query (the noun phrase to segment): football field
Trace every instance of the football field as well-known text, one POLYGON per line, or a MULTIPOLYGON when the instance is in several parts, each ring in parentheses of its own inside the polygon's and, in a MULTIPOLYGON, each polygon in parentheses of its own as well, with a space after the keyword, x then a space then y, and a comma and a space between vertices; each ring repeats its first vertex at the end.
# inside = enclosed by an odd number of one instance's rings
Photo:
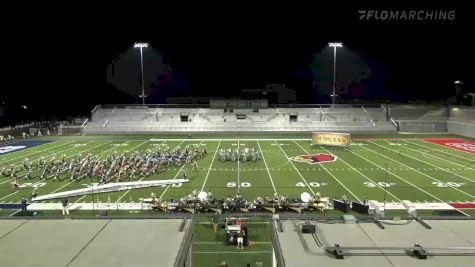
MULTIPOLYGON (((129 202, 138 203, 140 198, 149 198, 152 192, 163 199, 178 199, 189 194, 194 190, 211 192, 218 198, 234 197, 239 192, 245 199, 252 200, 258 197, 270 197, 275 192, 297 199, 303 191, 312 194, 319 192, 325 197, 340 198, 345 194, 350 200, 361 201, 365 200, 392 201, 408 200, 421 203, 430 202, 465 203, 475 202, 475 146, 473 142, 460 139, 438 137, 434 139, 403 138, 353 139, 349 148, 312 146, 310 139, 289 136, 279 139, 273 139, 268 135, 260 138, 239 138, 232 136, 211 139, 181 138, 162 139, 158 136, 140 139, 123 137, 115 139, 96 137, 52 139, 47 143, 28 146, 28 142, 35 142, 35 140, 17 142, 0 148, 0 168, 12 165, 21 166, 25 157, 36 164, 43 155, 48 162, 53 155, 58 159, 65 153, 67 162, 81 153, 83 157, 89 153, 102 159, 115 152, 134 151, 144 152, 167 146, 171 148, 197 144, 207 146, 207 156, 198 160, 199 170, 193 172, 190 164, 172 167, 153 175, 135 180, 182 179, 181 171, 185 170, 190 181, 183 184, 102 194, 85 196, 70 198, 70 203, 102 202, 106 203, 129 202), (261 159, 256 161, 221 161, 218 157, 218 149, 238 149, 253 148, 261 154, 261 159)), ((70 175, 64 174, 60 181, 54 182, 50 179, 46 181, 39 181, 40 171, 33 172, 34 179, 26 181, 23 177, 26 171, 22 170, 18 174, 21 191, 13 191, 12 182, 9 177, 0 176, 0 203, 19 203, 22 197, 30 198, 33 191, 33 187, 37 187, 40 195, 82 188, 99 181, 84 178, 78 182, 70 181, 70 175)))

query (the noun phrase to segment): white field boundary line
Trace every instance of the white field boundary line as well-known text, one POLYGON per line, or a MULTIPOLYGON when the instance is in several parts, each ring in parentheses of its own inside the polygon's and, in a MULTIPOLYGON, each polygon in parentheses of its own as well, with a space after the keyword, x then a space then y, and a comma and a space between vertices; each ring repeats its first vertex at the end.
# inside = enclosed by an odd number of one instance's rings
POLYGON ((209 168, 208 169, 207 175, 206 175, 202 186, 200 192, 203 191, 203 190, 205 186, 211 170, 212 168, 212 166, 216 157, 217 153, 218 153, 221 142, 220 138, 219 141, 219 142, 215 152, 209 168))
POLYGON ((430 153, 427 153, 410 147, 406 146, 403 147, 409 149, 418 153, 420 153, 424 156, 429 156, 437 159, 434 160, 440 161, 444 163, 448 163, 451 164, 456 165, 465 169, 469 169, 474 170, 473 168, 469 167, 469 165, 463 165, 455 162, 455 161, 439 157, 430 153))
MULTIPOLYGON (((445 162, 451 163, 452 164, 457 165, 466 169, 468 169, 475 170, 471 167, 469 166, 472 164, 460 164, 455 162, 455 158, 450 160, 446 158, 442 158, 432 154, 421 151, 405 146, 407 148, 429 156, 437 158, 445 162)), ((457 156, 452 154, 444 152, 445 151, 435 149, 431 149, 432 151, 436 151, 441 152, 447 154, 451 156, 457 156)), ((429 148, 418 144, 412 143, 405 141, 407 143, 411 145, 416 145, 422 147, 427 148, 429 148)), ((469 160, 473 164, 475 164, 475 161, 469 160)))
MULTIPOLYGON (((71 207, 73 204, 75 204, 81 200, 88 195, 85 195, 81 197, 74 202, 74 203, 70 204, 71 207)), ((137 149, 136 148, 141 146, 145 144, 147 141, 146 141, 144 142, 143 142, 136 146, 130 149, 131 150, 137 149)), ((128 148, 127 150, 129 150, 128 148)))
MULTIPOLYGON (((413 187, 422 192, 426 194, 440 202, 445 203, 447 203, 446 202, 439 198, 433 195, 421 188, 406 180, 398 175, 394 173, 389 170, 387 170, 387 174, 388 173, 402 181, 409 185, 413 186, 413 187)), ((381 169, 383 169, 381 166, 363 157, 358 154, 353 152, 347 148, 345 148, 347 151, 367 161, 372 164, 381 169)), ((380 156, 384 156, 383 155, 370 149, 366 149, 380 156)), ((469 215, 460 210, 455 208, 456 210, 469 217, 471 217, 469 215)))
POLYGON ((267 172, 269 176, 269 179, 271 183, 275 193, 277 193, 276 187, 275 187, 272 176, 271 175, 270 171, 266 162, 266 160, 263 152, 259 143, 259 141, 257 141, 257 144, 263 159, 267 172))
MULTIPOLYGON (((96 148, 108 144, 106 143, 110 143, 110 140, 109 142, 103 143, 100 144, 94 147, 84 150, 82 150, 78 152, 67 157, 65 158, 69 158, 74 156, 75 155, 85 152, 89 151, 96 148)), ((0 201, 8 197, 17 193, 21 192, 21 189, 20 191, 16 191, 4 197, 0 198, 0 201)), ((70 183, 66 184, 59 188, 49 193, 53 193, 60 189, 61 189, 73 182, 72 180, 70 183)), ((111 149, 115 148, 116 147, 112 147, 111 149)), ((106 151, 108 151, 107 149, 106 151)))
MULTIPOLYGON (((387 187, 386 189, 381 186, 366 175, 361 172, 351 165, 344 160, 343 159, 342 157, 338 157, 338 160, 342 161, 345 164, 365 178, 374 184, 379 188, 384 191, 385 191, 390 195, 399 201, 401 201, 401 199, 396 196, 392 193, 387 190, 387 187)), ((327 148, 322 147, 322 149, 326 151, 328 153, 332 154, 331 152, 326 149, 327 148)))
MULTIPOLYGON (((357 200, 361 203, 363 202, 350 190, 334 175, 323 165, 325 164, 320 164, 321 167, 336 181, 345 189, 357 200)), ((294 140, 294 143, 303 151, 307 154, 311 154, 310 153, 294 140)))
MULTIPOLYGON (((411 167, 403 163, 402 163, 395 159, 384 155, 381 155, 384 157, 400 164, 411 170, 423 175, 434 181, 444 183, 444 181, 439 180, 418 170, 411 167)), ((455 190, 472 198, 475 198, 475 196, 468 193, 455 187, 448 184, 447 185, 447 186, 455 190)), ((384 148, 387 148, 384 146, 382 146, 375 143, 372 144, 374 144, 384 148)), ((367 148, 365 149, 372 150, 368 148, 367 148)), ((396 150, 388 149, 394 151, 396 150)))
POLYGON ((0 185, 4 184, 8 182, 12 182, 10 181, 12 180, 8 179, 7 180, 0 183, 0 185))
MULTIPOLYGON (((183 165, 178 171, 175 175, 172 180, 175 180, 184 168, 186 165, 186 163, 183 164, 183 165)), ((160 201, 170 187, 172 185, 168 185, 162 193, 159 198, 160 201)), ((177 146, 179 146, 185 142, 183 141, 177 146)), ((201 145, 201 142, 200 143, 201 145)))
POLYGON ((10 217, 11 217, 20 212, 22 210, 18 210, 14 212, 7 216, 10 217))
POLYGON ((238 138, 237 143, 237 149, 238 153, 237 158, 238 156, 237 161, 237 191, 239 195, 240 189, 240 141, 238 138))
POLYGON ((305 183, 312 193, 314 196, 315 194, 315 193, 306 180, 300 172, 293 162, 288 156, 284 150, 282 148, 279 143, 275 140, 274 141, 280 149, 284 155, 285 157, 291 164, 297 172, 301 178, 304 183, 305 183))
MULTIPOLYGON (((432 143, 428 143, 430 144, 440 148, 441 149, 435 149, 434 147, 428 146, 427 146, 413 142, 405 141, 411 144, 426 148, 432 150, 440 152, 453 156, 467 160, 471 162, 475 163, 475 154, 474 157, 472 159, 470 158, 463 157, 463 156, 451 153, 449 153, 449 151, 452 152, 461 151, 459 152, 464 152, 464 151, 439 145, 432 143)), ((421 140, 417 140, 415 141, 419 141, 421 140)), ((424 142, 424 144, 426 143, 428 142, 424 142)))
MULTIPOLYGON (((475 183, 475 181, 472 180, 461 175, 457 174, 453 172, 450 172, 442 168, 437 166, 430 163, 417 158, 409 155, 405 153, 392 149, 386 146, 380 145, 376 143, 369 141, 368 142, 370 143, 381 147, 392 151, 396 153, 402 154, 406 156, 416 160, 420 162, 424 163, 433 167, 441 170, 450 174, 452 174, 466 180, 471 181, 469 182, 475 183)), ((411 167, 408 168, 410 168, 414 170, 415 170, 415 169, 411 167)), ((423 174, 426 176, 429 176, 425 174, 423 174)), ((405 164, 400 163, 403 165, 405 164)), ((406 164, 405 166, 407 166, 406 164)), ((418 171, 416 170, 418 172, 420 171, 418 171)), ((434 177, 433 179, 435 179, 434 177)))
MULTIPOLYGON (((43 153, 45 151, 66 145, 73 143, 75 141, 68 141, 70 142, 63 143, 59 145, 51 147, 46 148, 39 151, 34 152, 21 156, 15 157, 17 158, 7 159, 3 161, 0 161, 0 164, 5 164, 3 163, 9 162, 32 155, 39 153, 43 153)), ((58 141, 60 140, 49 143, 44 144, 42 145, 47 145, 52 144, 56 142, 60 142, 58 141)), ((40 146, 36 146, 34 147, 29 148, 37 148, 40 146)), ((18 151, 19 152, 25 151, 27 149, 18 151)), ((7 154, 4 156, 8 155, 10 154, 7 154)))

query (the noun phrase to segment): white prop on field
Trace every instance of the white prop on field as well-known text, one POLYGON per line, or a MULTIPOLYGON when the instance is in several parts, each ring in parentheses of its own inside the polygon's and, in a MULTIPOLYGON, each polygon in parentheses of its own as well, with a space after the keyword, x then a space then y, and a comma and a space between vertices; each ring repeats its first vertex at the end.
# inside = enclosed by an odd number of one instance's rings
POLYGON ((69 197, 86 195, 102 193, 111 192, 115 192, 136 189, 151 187, 155 187, 159 186, 176 184, 188 182, 190 180, 184 179, 175 179, 173 180, 159 180, 145 181, 129 182, 111 183, 100 185, 93 185, 86 188, 79 189, 61 192, 40 196, 32 199, 32 201, 38 201, 69 197))

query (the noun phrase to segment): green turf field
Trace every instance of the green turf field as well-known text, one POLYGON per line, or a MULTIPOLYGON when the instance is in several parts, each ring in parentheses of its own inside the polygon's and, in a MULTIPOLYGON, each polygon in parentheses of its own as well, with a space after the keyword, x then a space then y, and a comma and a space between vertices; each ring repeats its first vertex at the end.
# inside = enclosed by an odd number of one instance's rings
MULTIPOLYGON (((427 136, 398 136, 411 139, 391 140, 378 140, 368 139, 354 140, 349 148, 334 148, 310 145, 310 136, 278 136, 286 139, 273 139, 271 135, 255 136, 207 136, 214 139, 199 139, 203 136, 190 138, 169 136, 146 136, 112 136, 58 138, 44 137, 39 140, 52 139, 53 142, 0 156, 0 167, 16 164, 21 166, 24 156, 36 162, 43 155, 49 160, 53 154, 58 158, 64 153, 69 159, 80 153, 84 156, 89 153, 103 157, 114 152, 154 149, 158 146, 183 147, 188 144, 199 144, 206 145, 208 149, 208 156, 198 161, 201 170, 193 172, 190 165, 175 167, 146 178, 150 180, 181 178, 180 170, 185 169, 191 182, 185 184, 96 195, 94 201, 107 202, 139 202, 139 198, 148 197, 153 192, 164 199, 180 198, 196 189, 210 191, 218 198, 236 195, 239 191, 246 199, 253 199, 258 196, 271 196, 274 191, 296 198, 303 192, 318 193, 331 198, 340 198, 344 193, 349 199, 362 201, 366 193, 369 200, 384 200, 385 193, 388 201, 410 200, 416 202, 475 202, 475 154, 465 152, 426 142, 420 139, 427 136), (217 159, 216 153, 219 148, 254 148, 262 153, 262 160, 255 162, 222 162, 217 159), (336 161, 319 164, 291 161, 290 157, 315 154, 330 154, 337 157, 336 161)), ((40 195, 86 187, 92 180, 84 179, 79 182, 71 182, 65 174, 62 181, 58 182, 49 181, 41 183, 38 191, 40 195)), ((11 182, 7 176, 0 178, 0 203, 18 203, 23 196, 30 198, 33 189, 28 187, 21 191, 13 192, 11 182)), ((70 198, 70 203, 92 202, 92 196, 70 198)), ((33 182, 19 179, 20 183, 30 182, 34 183, 38 182, 39 173, 35 173, 33 182)), ((437 135, 438 139, 448 136, 437 135)), ((23 171, 18 175, 22 178, 23 171)))
POLYGON ((214 232, 209 220, 197 220, 192 243, 193 263, 195 267, 218 266, 224 259, 231 266, 246 266, 247 262, 254 266, 257 259, 261 259, 266 264, 263 266, 271 266, 272 258, 272 244, 270 236, 270 227, 269 220, 264 218, 253 218, 251 222, 242 225, 248 228, 249 239, 257 243, 251 247, 246 247, 239 251, 235 246, 229 245, 224 245, 224 219, 220 221, 221 225, 218 229, 217 233, 214 232))

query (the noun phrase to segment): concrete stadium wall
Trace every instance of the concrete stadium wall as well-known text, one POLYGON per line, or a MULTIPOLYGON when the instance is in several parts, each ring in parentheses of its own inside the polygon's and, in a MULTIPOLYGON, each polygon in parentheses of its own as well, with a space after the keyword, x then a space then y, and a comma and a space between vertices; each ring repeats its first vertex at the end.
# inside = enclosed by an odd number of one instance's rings
POLYGON ((447 123, 444 121, 399 121, 399 131, 401 132, 414 133, 436 133, 447 132, 447 123))
POLYGON ((459 121, 467 121, 475 123, 475 108, 459 107, 452 107, 454 108, 450 108, 449 113, 450 120, 459 121))
POLYGON ((447 124, 448 132, 451 133, 464 136, 475 138, 475 123, 471 123, 455 121, 448 121, 447 124))

